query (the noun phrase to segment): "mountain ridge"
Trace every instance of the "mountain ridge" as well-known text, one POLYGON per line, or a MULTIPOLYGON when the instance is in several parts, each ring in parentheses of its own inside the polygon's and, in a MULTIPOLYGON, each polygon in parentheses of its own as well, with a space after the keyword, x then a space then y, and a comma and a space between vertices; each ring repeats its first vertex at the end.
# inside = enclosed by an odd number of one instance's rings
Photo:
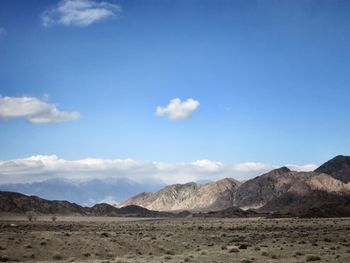
POLYGON ((231 178, 225 178, 217 181, 202 185, 192 183, 171 185, 164 188, 157 192, 145 192, 130 198, 121 203, 118 207, 134 204, 151 209, 163 211, 169 211, 188 210, 194 212, 203 212, 224 210, 231 207, 237 207, 245 210, 250 209, 254 209, 266 212, 288 212, 279 203, 286 205, 290 204, 294 206, 299 203, 300 209, 305 211, 313 205, 307 201, 308 207, 302 206, 303 198, 309 198, 319 205, 340 201, 344 201, 350 194, 350 183, 345 183, 333 174, 340 174, 346 178, 347 174, 347 163, 350 157, 344 156, 337 156, 324 164, 312 172, 301 172, 293 171, 284 166, 270 171, 261 175, 241 183, 231 178), (332 174, 327 174, 322 171, 326 167, 331 167, 332 174), (229 187, 231 181, 235 183, 229 187), (317 196, 321 199, 317 202, 317 196), (345 161, 345 165, 340 162, 345 161))

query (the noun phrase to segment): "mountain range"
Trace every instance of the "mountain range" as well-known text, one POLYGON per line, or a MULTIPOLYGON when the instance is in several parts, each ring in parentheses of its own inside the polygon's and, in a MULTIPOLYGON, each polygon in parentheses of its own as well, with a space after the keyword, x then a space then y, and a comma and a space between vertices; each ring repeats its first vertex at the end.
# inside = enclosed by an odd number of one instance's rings
MULTIPOLYGON (((36 196, 30 196, 14 192, 0 191, 0 213, 21 214, 29 212, 34 212, 40 214, 52 214, 98 216, 140 216, 149 217, 172 216, 215 217, 295 216, 302 217, 333 217, 350 216, 350 156, 337 156, 311 172, 301 172, 293 171, 286 167, 279 168, 241 183, 233 178, 226 178, 213 182, 177 184, 166 186, 162 188, 157 183, 152 187, 161 189, 157 191, 142 192, 117 205, 112 206, 103 202, 89 207, 82 206, 78 204, 65 201, 46 200, 36 196)), ((126 181, 117 187, 112 183, 107 186, 108 182, 92 181, 73 187, 71 182, 57 181, 51 181, 38 184, 18 184, 25 189, 40 192, 46 184, 50 186, 46 191, 53 190, 51 197, 55 195, 61 200, 73 190, 78 189, 75 195, 82 194, 81 201, 88 196, 105 196, 111 193, 115 196, 127 194, 130 189, 120 189, 121 185, 131 185, 132 191, 137 190, 140 185, 126 181), (61 189, 62 184, 70 189, 61 189), (92 193, 82 193, 88 189, 92 193), (56 188, 52 185, 56 182, 56 188), (36 190, 34 186, 39 186, 36 190)))
POLYGON ((230 178, 226 178, 215 182, 210 182, 204 185, 193 183, 169 185, 157 192, 144 192, 128 199, 116 207, 121 207, 129 205, 136 205, 150 209, 161 211, 168 211, 189 210, 193 212, 199 212, 218 211, 236 207, 244 210, 253 209, 258 212, 269 213, 292 213, 296 215, 306 214, 310 209, 316 209, 321 207, 336 205, 343 208, 348 205, 350 198, 350 156, 336 156, 312 172, 300 172, 292 171, 286 167, 281 167, 242 183, 230 178))

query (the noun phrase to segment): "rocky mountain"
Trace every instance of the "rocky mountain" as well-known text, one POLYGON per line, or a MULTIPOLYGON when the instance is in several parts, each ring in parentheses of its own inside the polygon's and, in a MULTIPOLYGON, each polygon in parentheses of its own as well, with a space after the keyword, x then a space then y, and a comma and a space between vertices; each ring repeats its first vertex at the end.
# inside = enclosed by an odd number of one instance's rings
POLYGON ((328 174, 337 179, 345 183, 349 183, 350 181, 350 156, 345 156, 339 155, 328 161, 316 169, 315 172, 320 173, 324 173, 328 174))
POLYGON ((231 178, 226 178, 221 180, 204 184, 198 184, 193 182, 185 184, 177 184, 168 186, 157 192, 144 192, 125 201, 117 207, 121 207, 132 204, 141 206, 149 209, 161 211, 170 211, 183 210, 202 211, 219 210, 231 207, 233 202, 235 193, 241 183, 231 178))
POLYGON ((316 208, 326 204, 342 203, 350 199, 350 184, 346 184, 326 174, 318 174, 311 171, 310 173, 294 184, 284 193, 266 203, 258 210, 265 212, 273 212, 275 211, 284 212, 303 213, 311 208, 316 208))
POLYGON ((230 214, 224 209, 235 207, 246 210, 249 209, 256 209, 260 212, 265 213, 277 212, 278 213, 291 213, 298 215, 325 205, 331 206, 345 202, 350 199, 350 183, 346 180, 350 176, 348 163, 350 158, 345 156, 338 156, 322 165, 313 172, 300 172, 292 171, 286 167, 281 167, 242 183, 229 178, 201 185, 194 183, 172 185, 168 186, 157 192, 144 192, 129 199, 122 203, 121 206, 130 205, 138 205, 150 209, 163 211, 186 210, 197 212, 221 211, 211 215, 225 215, 230 214))
POLYGON ((126 199, 143 191, 157 191, 165 186, 164 184, 154 181, 142 182, 137 182, 126 178, 122 178, 106 180, 97 180, 97 179, 79 182, 68 180, 66 179, 55 178, 39 182, 11 184, 4 184, 0 185, 0 191, 6 191, 17 192, 29 195, 35 195, 50 200, 65 200, 76 203, 83 206, 91 206, 95 204, 104 202, 107 203, 114 204, 126 199))
POLYGON ((173 216, 173 214, 169 213, 153 211, 137 206, 128 206, 118 209, 111 205, 103 203, 94 205, 93 207, 83 207, 77 204, 66 201, 51 201, 40 198, 36 196, 29 196, 18 193, 0 191, 0 214, 25 214, 29 212, 37 214, 48 215, 54 214, 57 215, 69 215, 92 216, 107 216, 152 217, 165 217, 173 216))

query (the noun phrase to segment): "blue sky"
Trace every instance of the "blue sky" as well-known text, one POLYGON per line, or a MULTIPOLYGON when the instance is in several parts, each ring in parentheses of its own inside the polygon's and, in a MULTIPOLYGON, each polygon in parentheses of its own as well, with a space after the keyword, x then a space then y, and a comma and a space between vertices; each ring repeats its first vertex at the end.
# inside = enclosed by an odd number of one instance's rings
POLYGON ((319 164, 338 154, 349 154, 350 144, 350 87, 349 63, 350 59, 350 1, 275 1, 133 0, 79 1, 110 12, 83 25, 74 20, 57 20, 61 15, 56 9, 65 1, 51 0, 29 1, 1 0, 0 5, 0 92, 1 97, 17 98, 28 97, 44 101, 62 111, 79 113, 80 117, 70 121, 54 123, 31 123, 25 117, 3 118, 0 122, 0 160, 9 160, 38 155, 55 155, 67 160, 77 160, 92 157, 106 159, 133 159, 153 162, 178 163, 207 159, 225 163, 259 162, 273 164, 319 164), (175 121, 155 114, 157 106, 165 107, 175 97, 183 102, 191 98, 200 104, 189 117, 175 121), (42 17, 46 15, 51 20, 45 25, 42 17))

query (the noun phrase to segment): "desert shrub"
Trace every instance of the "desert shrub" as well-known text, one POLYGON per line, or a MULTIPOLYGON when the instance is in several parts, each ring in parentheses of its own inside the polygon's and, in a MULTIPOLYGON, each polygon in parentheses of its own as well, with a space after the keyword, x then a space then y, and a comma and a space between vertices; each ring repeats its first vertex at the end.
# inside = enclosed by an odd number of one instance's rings
POLYGON ((58 219, 57 218, 56 216, 52 216, 51 219, 52 222, 54 222, 58 219))
POLYGON ((308 262, 313 261, 317 261, 322 259, 318 256, 314 255, 309 255, 306 257, 306 261, 308 262))
POLYGON ((260 254, 263 256, 268 256, 268 253, 265 251, 264 251, 260 254))
POLYGON ((244 263, 250 263, 253 261, 249 259, 244 259, 246 258, 243 259, 239 262, 244 263))
POLYGON ((109 234, 106 232, 102 232, 100 235, 103 237, 109 237, 109 234))
POLYGON ((5 262, 9 261, 9 257, 7 255, 3 255, 1 256, 0 257, 0 262, 5 262))
POLYGON ((57 252, 53 255, 53 259, 56 260, 62 260, 63 258, 61 254, 57 252))
POLYGON ((230 247, 229 249, 228 247, 228 252, 232 253, 236 253, 240 251, 239 250, 237 247, 230 247))
POLYGON ((246 249, 249 247, 245 244, 240 244, 239 247, 239 249, 246 249))

